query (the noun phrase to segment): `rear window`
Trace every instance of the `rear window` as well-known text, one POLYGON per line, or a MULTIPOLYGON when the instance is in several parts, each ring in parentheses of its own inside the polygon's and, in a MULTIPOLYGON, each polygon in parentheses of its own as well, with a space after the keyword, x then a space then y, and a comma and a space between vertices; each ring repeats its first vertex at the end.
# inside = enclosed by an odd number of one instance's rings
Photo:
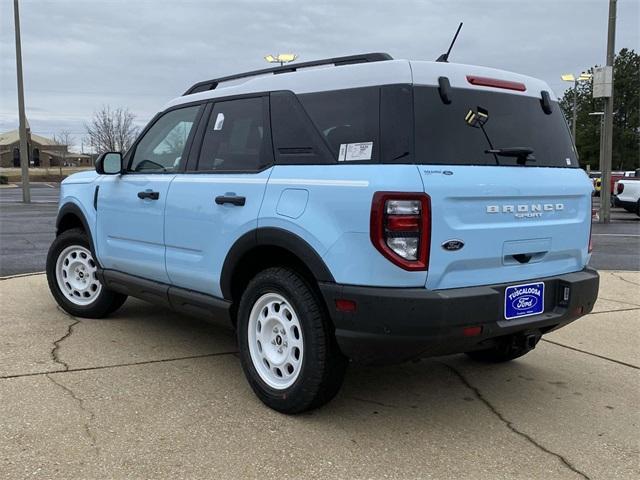
POLYGON ((467 89, 452 89, 450 104, 443 104, 436 87, 414 87, 415 143, 415 154, 417 163, 456 165, 491 165, 514 166, 523 164, 529 167, 563 167, 578 168, 578 163, 568 129, 558 103, 552 102, 552 113, 547 115, 542 109, 540 99, 526 96, 467 89))

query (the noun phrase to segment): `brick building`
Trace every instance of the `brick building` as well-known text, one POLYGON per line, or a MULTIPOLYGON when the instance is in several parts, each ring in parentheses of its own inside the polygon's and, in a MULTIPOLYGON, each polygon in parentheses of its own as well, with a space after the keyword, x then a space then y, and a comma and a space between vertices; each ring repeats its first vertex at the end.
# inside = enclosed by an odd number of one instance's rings
MULTIPOLYGON (((28 135, 29 164, 33 167, 41 167, 46 168, 56 166, 92 166, 92 160, 91 155, 69 152, 67 145, 60 144, 51 139, 32 133, 28 135)), ((18 129, 4 133, 0 133, 0 167, 19 167, 19 150, 20 142, 18 129)))

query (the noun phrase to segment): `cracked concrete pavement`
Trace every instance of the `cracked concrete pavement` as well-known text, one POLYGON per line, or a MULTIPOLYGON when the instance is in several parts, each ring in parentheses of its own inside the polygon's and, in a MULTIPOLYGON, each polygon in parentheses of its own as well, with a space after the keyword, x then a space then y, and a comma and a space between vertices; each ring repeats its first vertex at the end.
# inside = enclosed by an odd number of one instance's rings
POLYGON ((339 397, 321 410, 290 418, 267 409, 256 399, 242 375, 232 334, 209 324, 131 299, 113 316, 104 320, 74 319, 57 308, 41 275, 0 280, 2 347, 0 351, 0 477, 5 478, 362 478, 532 478, 603 479, 640 477, 640 409, 638 327, 640 319, 639 272, 601 272, 601 295, 593 313, 564 329, 547 336, 532 353, 517 361, 499 365, 482 365, 459 355, 382 368, 351 367, 339 397))

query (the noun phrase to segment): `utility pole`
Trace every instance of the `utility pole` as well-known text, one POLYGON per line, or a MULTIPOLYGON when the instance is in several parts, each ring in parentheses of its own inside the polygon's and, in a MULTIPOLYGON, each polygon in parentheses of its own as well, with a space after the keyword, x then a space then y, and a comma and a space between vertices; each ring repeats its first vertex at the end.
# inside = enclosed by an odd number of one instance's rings
POLYGON ((609 7, 608 29, 607 46, 607 57, 606 61, 607 69, 611 69, 611 91, 609 96, 604 97, 604 143, 602 169, 601 208, 601 212, 600 219, 602 223, 610 223, 611 176, 612 163, 613 129, 613 97, 614 93, 613 82, 614 75, 613 68, 615 53, 615 42, 616 14, 617 0, 609 0, 609 7))
POLYGON ((16 53, 17 79, 19 119, 20 157, 22 184, 23 203, 31 203, 29 180, 29 162, 26 121, 24 98, 22 62, 20 32, 19 11, 18 0, 14 0, 14 13, 15 31, 16 53))

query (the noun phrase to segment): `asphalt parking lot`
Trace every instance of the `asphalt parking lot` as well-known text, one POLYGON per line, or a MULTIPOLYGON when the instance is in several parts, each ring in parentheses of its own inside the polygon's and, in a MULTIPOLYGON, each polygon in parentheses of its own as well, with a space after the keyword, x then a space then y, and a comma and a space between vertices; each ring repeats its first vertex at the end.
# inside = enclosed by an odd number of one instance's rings
MULTIPOLYGON (((33 205, 22 204, 21 188, 0 188, 0 277, 22 273, 39 272, 44 271, 47 251, 54 237, 55 219, 59 194, 59 186, 55 184, 35 183, 31 193, 33 205)), ((613 223, 606 225, 595 223, 593 227, 593 237, 594 251, 590 265, 597 269, 625 270, 640 271, 640 217, 617 208, 612 211, 613 223)), ((596 197, 595 202, 596 208, 599 201, 596 197)))
POLYGON ((47 251, 55 235, 55 220, 60 189, 57 184, 33 183, 31 191, 33 204, 27 205, 22 203, 22 190, 18 187, 0 187, 0 276, 4 276, 22 273, 44 271, 47 251))
POLYGON ((601 295, 594 312, 565 329, 549 335, 527 357, 505 364, 484 366, 459 355, 382 368, 351 367, 340 395, 323 409, 299 416, 284 416, 267 409, 256 398, 243 378, 232 334, 202 322, 130 299, 118 313, 106 320, 73 319, 57 309, 42 274, 1 280, 3 341, 0 351, 0 450, 0 470, 3 478, 416 478, 500 478, 589 479, 638 478, 639 370, 638 332, 640 272, 602 272, 601 295))

